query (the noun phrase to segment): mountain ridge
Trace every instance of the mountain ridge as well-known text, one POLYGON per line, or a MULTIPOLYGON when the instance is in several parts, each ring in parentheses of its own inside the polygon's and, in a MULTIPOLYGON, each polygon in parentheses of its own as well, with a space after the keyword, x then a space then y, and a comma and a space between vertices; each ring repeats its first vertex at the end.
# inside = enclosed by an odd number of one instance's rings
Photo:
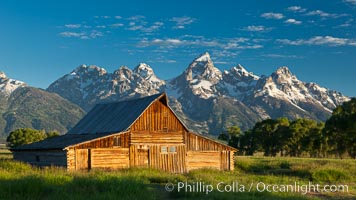
POLYGON ((200 130, 200 132, 217 134, 222 131, 228 126, 235 125, 241 126, 243 130, 250 128, 259 120, 269 118, 275 118, 284 116, 293 119, 301 117, 305 117, 321 121, 330 116, 333 109, 338 105, 350 99, 336 91, 322 87, 315 83, 307 83, 299 80, 286 66, 282 66, 268 76, 258 76, 247 70, 240 64, 234 66, 229 70, 220 71, 214 64, 208 52, 206 52, 195 58, 181 74, 169 80, 163 80, 156 76, 152 67, 145 63, 141 63, 133 69, 123 66, 111 73, 102 68, 95 66, 80 66, 75 69, 83 72, 79 75, 74 71, 61 77, 48 87, 47 91, 56 93, 81 107, 87 111, 98 102, 114 101, 150 95, 166 91, 170 98, 172 106, 189 125, 192 129, 200 130))
POLYGON ((24 82, 9 78, 2 72, 0 75, 0 138, 6 137, 10 132, 18 128, 26 128, 43 129, 47 131, 57 131, 62 134, 74 126, 77 121, 84 115, 84 111, 78 106, 74 104, 54 93, 50 93, 42 89, 31 87, 24 82))

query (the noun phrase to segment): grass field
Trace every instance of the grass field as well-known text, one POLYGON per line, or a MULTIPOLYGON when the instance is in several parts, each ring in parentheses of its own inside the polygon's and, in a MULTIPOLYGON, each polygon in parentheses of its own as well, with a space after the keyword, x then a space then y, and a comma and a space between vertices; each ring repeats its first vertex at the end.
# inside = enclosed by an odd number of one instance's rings
MULTIPOLYGON (((297 200, 308 199, 356 199, 356 160, 349 160, 293 158, 238 157, 236 159, 236 169, 231 172, 222 172, 210 169, 195 170, 185 174, 173 174, 151 169, 135 168, 116 171, 94 170, 87 172, 68 172, 63 169, 54 167, 39 169, 26 164, 13 161, 8 153, 2 149, 0 153, 0 199, 268 199, 293 199, 297 200), (331 193, 332 192, 309 192, 305 195, 300 192, 259 192, 256 187, 259 182, 263 182, 264 184, 289 185, 296 183, 300 185, 312 183, 323 185, 348 185, 348 191, 331 193), (203 188, 209 185, 213 186, 213 191, 207 194, 198 188, 197 183, 201 183, 203 188), (238 184, 239 192, 227 191, 232 183, 238 184), (177 187, 183 185, 195 186, 195 192, 189 190, 189 186, 181 188, 179 192, 177 187), (165 188, 166 183, 169 190, 174 186, 173 192, 167 192, 165 188), (220 193, 215 187, 219 184, 220 193), (243 191, 241 186, 246 186, 243 191)), ((264 189, 261 184, 259 190, 264 189)))

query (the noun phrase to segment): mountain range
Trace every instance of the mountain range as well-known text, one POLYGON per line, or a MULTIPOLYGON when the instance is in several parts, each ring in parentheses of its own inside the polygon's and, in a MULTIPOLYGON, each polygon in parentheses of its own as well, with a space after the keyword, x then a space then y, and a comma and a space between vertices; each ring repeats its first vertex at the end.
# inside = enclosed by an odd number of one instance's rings
POLYGON ((0 72, 0 138, 4 138, 13 130, 19 128, 25 128, 44 129, 48 131, 56 130, 61 133, 64 133, 75 125, 75 124, 86 112, 78 106, 74 104, 54 93, 51 93, 41 89, 31 87, 23 82, 8 78, 3 72, 0 72))
MULTIPOLYGON (((163 80, 157 77, 153 69, 147 64, 141 63, 133 69, 123 66, 111 73, 100 67, 92 65, 82 65, 52 83, 45 91, 29 87, 25 83, 7 78, 0 78, 0 94, 8 98, 0 98, 0 101, 8 101, 7 105, 11 104, 17 91, 26 89, 40 91, 42 95, 54 96, 62 103, 54 102, 63 109, 55 116, 47 118, 49 123, 59 124, 58 117, 71 114, 76 117, 69 122, 59 121, 63 126, 62 131, 68 130, 84 113, 81 109, 87 112, 97 103, 122 100, 146 96, 166 91, 170 99, 170 105, 173 109, 184 121, 189 128, 203 134, 218 134, 229 126, 238 125, 243 130, 249 129, 257 122, 263 119, 270 118, 286 117, 293 119, 304 117, 321 121, 327 120, 335 107, 351 99, 338 92, 322 87, 315 83, 308 83, 301 81, 285 66, 279 68, 269 76, 258 76, 248 71, 241 65, 234 66, 229 70, 221 71, 214 64, 208 52, 197 57, 178 77, 167 80, 163 80)), ((0 130, 6 132, 19 125, 8 125, 12 123, 6 118, 11 112, 6 107, 1 106, 0 111, 5 121, 0 121, 0 130)))

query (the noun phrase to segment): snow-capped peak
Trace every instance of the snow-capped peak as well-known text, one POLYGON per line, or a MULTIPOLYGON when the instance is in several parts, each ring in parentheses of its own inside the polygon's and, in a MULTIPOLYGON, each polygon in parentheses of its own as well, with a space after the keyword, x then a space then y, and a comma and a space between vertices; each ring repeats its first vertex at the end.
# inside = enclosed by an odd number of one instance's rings
POLYGON ((214 65, 210 57, 209 53, 206 52, 200 56, 193 61, 185 71, 185 74, 186 80, 191 81, 196 79, 201 80, 205 80, 209 81, 213 84, 215 84, 221 80, 222 78, 222 74, 220 70, 214 66, 214 65))
POLYGON ((252 72, 248 72, 245 68, 238 64, 237 66, 233 67, 228 71, 226 71, 223 75, 222 81, 220 85, 220 87, 225 89, 226 90, 228 95, 235 97, 239 99, 242 99, 243 95, 253 91, 254 88, 256 84, 260 77, 256 76, 252 72))
POLYGON ((300 82, 295 75, 294 76, 288 68, 289 67, 284 66, 277 69, 276 72, 272 73, 271 77, 272 77, 274 81, 275 81, 279 84, 292 84, 292 82, 300 82))
POLYGON ((202 54, 193 61, 200 62, 210 62, 211 60, 210 54, 207 52, 206 52, 202 54))
POLYGON ((83 79, 81 78, 85 77, 103 76, 107 74, 107 71, 103 68, 93 65, 88 66, 84 64, 83 64, 79 66, 74 70, 70 73, 64 76, 66 80, 79 79, 83 79))
POLYGON ((209 99, 209 98, 217 96, 218 92, 217 91, 216 86, 222 79, 222 74, 220 70, 215 67, 210 57, 209 53, 205 52, 205 53, 196 58, 181 75, 170 81, 168 88, 173 88, 172 91, 177 94, 188 88, 190 92, 194 95, 204 99, 209 99))
POLYGON ((247 71, 242 65, 238 64, 238 65, 232 68, 236 71, 240 71, 244 74, 245 74, 249 73, 247 71))
POLYGON ((8 96, 19 87, 27 86, 26 85, 24 82, 13 79, 8 78, 4 72, 0 72, 0 93, 5 94, 3 95, 8 96))
POLYGON ((276 74, 280 75, 281 74, 287 75, 288 76, 292 76, 293 75, 287 66, 283 66, 281 67, 276 70, 276 74))
POLYGON ((155 76, 153 69, 147 64, 145 63, 140 63, 134 70, 134 72, 139 74, 142 78, 147 79, 152 78, 150 77, 155 76))
POLYGON ((128 73, 126 72, 132 73, 131 69, 126 66, 121 66, 121 67, 113 72, 113 74, 128 73))
POLYGON ((107 71, 103 68, 99 67, 95 65, 90 65, 88 66, 84 64, 81 65, 75 69, 72 73, 74 72, 76 73, 80 73, 82 72, 87 73, 94 72, 98 72, 99 75, 103 75, 107 73, 107 71))
POLYGON ((259 77, 255 75, 251 72, 248 72, 242 65, 238 64, 238 65, 232 68, 231 71, 232 73, 233 71, 235 75, 236 74, 241 77, 251 77, 255 80, 258 80, 259 78, 259 77))
POLYGON ((155 74, 153 70, 148 64, 144 63, 141 63, 132 71, 137 74, 145 80, 153 84, 155 88, 156 87, 159 87, 164 84, 164 81, 158 78, 155 74))

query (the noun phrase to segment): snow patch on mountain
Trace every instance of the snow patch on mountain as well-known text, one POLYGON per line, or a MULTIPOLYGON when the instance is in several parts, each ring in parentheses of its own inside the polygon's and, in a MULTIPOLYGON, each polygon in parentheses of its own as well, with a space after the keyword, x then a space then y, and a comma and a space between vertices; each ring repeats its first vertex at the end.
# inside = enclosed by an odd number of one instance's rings
POLYGON ((17 88, 27 86, 24 82, 9 78, 8 78, 4 72, 0 72, 0 93, 4 95, 5 96, 10 96, 12 92, 14 92, 17 88))
POLYGON ((224 95, 232 96, 239 99, 243 99, 245 94, 250 93, 251 93, 256 85, 257 81, 261 78, 260 77, 255 75, 251 72, 248 72, 243 66, 239 65, 236 66, 231 68, 229 71, 225 70, 223 74, 223 79, 220 83, 220 88, 228 92, 224 95))
POLYGON ((148 64, 144 63, 140 63, 133 71, 133 72, 138 74, 144 79, 148 82, 152 84, 155 88, 159 87, 164 84, 165 84, 165 82, 157 77, 154 72, 153 70, 148 64))

